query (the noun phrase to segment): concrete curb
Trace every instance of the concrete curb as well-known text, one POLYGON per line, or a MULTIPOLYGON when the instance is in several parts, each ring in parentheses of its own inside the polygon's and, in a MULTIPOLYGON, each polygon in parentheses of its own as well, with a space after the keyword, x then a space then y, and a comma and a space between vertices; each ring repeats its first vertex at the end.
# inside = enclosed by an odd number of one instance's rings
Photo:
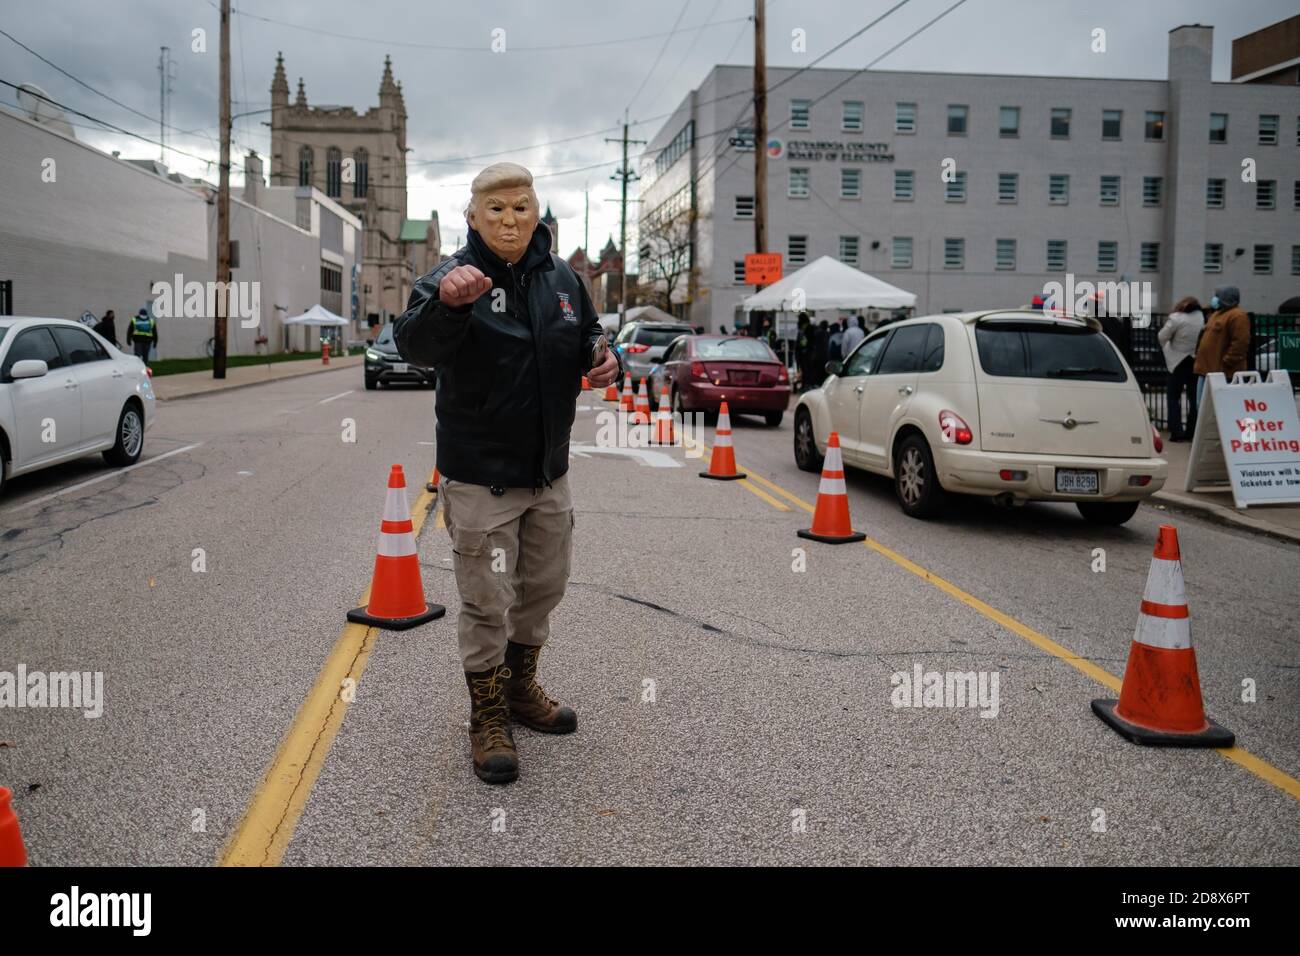
POLYGON ((1198 513, 1224 524, 1238 527, 1293 543, 1300 543, 1300 531, 1280 527, 1272 523, 1242 512, 1236 509, 1175 492, 1161 491, 1151 496, 1148 500, 1161 502, 1170 507, 1198 513))
MULTIPOLYGON (((332 364, 328 366, 316 365, 307 369, 295 369, 289 374, 283 374, 256 381, 231 383, 166 397, 158 395, 157 400, 162 403, 178 401, 239 389, 264 385, 310 375, 345 370, 361 366, 365 360, 362 356, 362 361, 345 364, 332 364)), ((155 391, 159 384, 155 381, 155 391)), ((165 380, 168 376, 160 377, 165 380)))

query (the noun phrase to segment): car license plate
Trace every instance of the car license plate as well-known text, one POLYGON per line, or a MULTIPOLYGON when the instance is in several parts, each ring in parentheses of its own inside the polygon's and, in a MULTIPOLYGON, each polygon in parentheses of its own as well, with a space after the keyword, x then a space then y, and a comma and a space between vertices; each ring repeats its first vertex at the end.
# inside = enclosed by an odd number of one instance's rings
POLYGON ((734 370, 729 373, 729 379, 732 384, 741 385, 757 385, 758 373, 754 371, 738 371, 734 370))
POLYGON ((1056 469, 1056 491, 1061 493, 1088 494, 1097 494, 1099 490, 1098 471, 1092 470, 1056 469))
POLYGON ((394 372, 403 373, 407 372, 409 369, 408 363, 394 363, 392 368, 394 372))

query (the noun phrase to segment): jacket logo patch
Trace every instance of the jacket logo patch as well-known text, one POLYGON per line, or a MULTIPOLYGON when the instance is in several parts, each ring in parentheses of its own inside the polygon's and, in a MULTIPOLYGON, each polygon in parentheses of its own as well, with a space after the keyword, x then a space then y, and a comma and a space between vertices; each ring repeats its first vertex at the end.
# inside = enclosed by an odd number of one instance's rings
POLYGON ((562 317, 566 322, 577 323, 578 319, 572 304, 568 293, 561 292, 557 292, 557 296, 559 303, 562 317))

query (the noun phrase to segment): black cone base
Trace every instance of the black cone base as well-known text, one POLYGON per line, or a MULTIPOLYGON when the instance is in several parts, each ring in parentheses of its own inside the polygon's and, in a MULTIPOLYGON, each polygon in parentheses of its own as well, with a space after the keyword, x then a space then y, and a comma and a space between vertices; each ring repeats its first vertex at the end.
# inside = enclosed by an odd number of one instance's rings
POLYGON ((699 474, 700 477, 718 480, 737 480, 747 478, 747 473, 739 472, 732 475, 718 475, 712 474, 706 471, 701 471, 699 474))
POLYGON ((1132 724, 1115 713, 1118 701, 1097 699, 1090 702, 1093 712, 1122 736, 1134 743, 1151 746, 1165 746, 1191 748, 1224 748, 1234 746, 1235 734, 1207 718, 1208 728, 1198 733, 1161 732, 1132 724))
POLYGON ((853 532, 846 536, 831 536, 812 533, 811 529, 804 529, 796 532, 799 537, 826 543, 835 544, 851 543, 863 541, 866 537, 865 533, 853 532))
POLYGON ((368 614, 366 607, 359 607, 347 612, 346 619, 351 622, 388 630, 406 630, 444 616, 446 611, 445 606, 434 604, 428 604, 425 611, 421 614, 402 618, 382 618, 368 614))

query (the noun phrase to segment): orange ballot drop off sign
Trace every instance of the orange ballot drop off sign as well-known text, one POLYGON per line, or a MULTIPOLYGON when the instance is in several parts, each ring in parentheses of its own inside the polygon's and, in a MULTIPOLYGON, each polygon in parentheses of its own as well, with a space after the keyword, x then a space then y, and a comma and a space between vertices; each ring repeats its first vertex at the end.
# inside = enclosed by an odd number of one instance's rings
POLYGON ((770 285, 782 279, 782 257, 780 253, 751 253, 745 255, 744 263, 745 267, 745 283, 749 285, 770 285))

